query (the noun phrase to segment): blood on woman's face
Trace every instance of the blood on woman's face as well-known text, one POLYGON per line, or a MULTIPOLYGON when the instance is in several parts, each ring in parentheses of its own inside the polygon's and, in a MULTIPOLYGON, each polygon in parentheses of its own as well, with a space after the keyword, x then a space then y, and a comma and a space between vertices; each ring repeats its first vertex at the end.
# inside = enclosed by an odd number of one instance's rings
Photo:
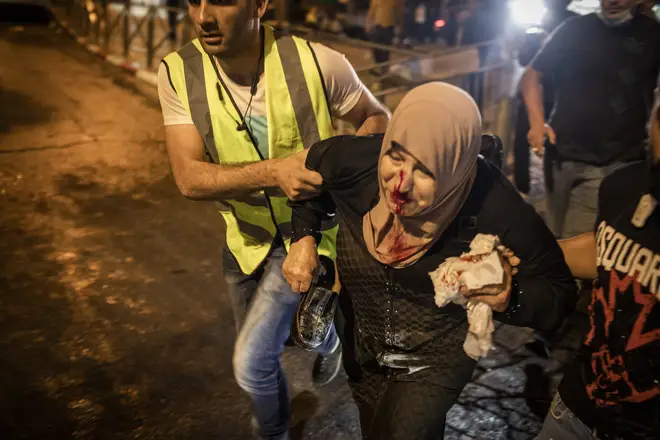
POLYGON ((397 215, 406 216, 416 216, 432 205, 435 200, 437 192, 436 180, 431 172, 402 146, 394 143, 382 158, 379 165, 379 176, 390 210, 397 215))

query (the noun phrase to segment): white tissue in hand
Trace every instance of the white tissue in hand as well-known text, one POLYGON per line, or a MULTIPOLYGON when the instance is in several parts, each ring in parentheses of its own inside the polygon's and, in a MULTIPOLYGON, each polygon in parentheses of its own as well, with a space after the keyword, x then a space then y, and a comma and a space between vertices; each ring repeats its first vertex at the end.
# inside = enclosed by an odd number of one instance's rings
POLYGON ((476 290, 491 285, 498 285, 502 283, 504 279, 504 272, 498 251, 493 251, 487 254, 477 256, 478 261, 472 262, 466 261, 461 258, 455 268, 462 271, 459 278, 462 284, 470 290, 476 290))
POLYGON ((468 356, 476 360, 487 354, 490 349, 492 342, 492 334, 494 330, 494 326, 492 318, 492 310, 487 304, 483 303, 469 302, 467 305, 467 311, 469 326, 467 335, 463 345, 465 351, 468 356))
POLYGON ((483 254, 491 252, 495 250, 500 244, 499 238, 495 235, 485 234, 477 234, 470 244, 470 254, 483 254))
POLYGON ((493 235, 477 234, 471 243, 470 252, 457 257, 447 258, 430 276, 434 284, 436 304, 441 307, 452 301, 462 304, 466 301, 459 301, 463 298, 458 291, 463 286, 470 290, 476 290, 486 286, 503 284, 504 278, 504 273, 499 254, 496 248, 499 244, 499 238, 493 235))
POLYGON ((467 300, 459 291, 462 286, 470 290, 477 290, 486 286, 503 284, 504 278, 504 272, 497 248, 500 244, 498 237, 493 235, 477 234, 470 245, 470 252, 457 257, 447 259, 436 270, 430 274, 435 290, 435 301, 438 307, 442 307, 451 302, 466 306, 469 326, 464 345, 464 350, 471 358, 476 359, 486 355, 491 345, 494 327, 492 319, 492 309, 486 304, 467 300))

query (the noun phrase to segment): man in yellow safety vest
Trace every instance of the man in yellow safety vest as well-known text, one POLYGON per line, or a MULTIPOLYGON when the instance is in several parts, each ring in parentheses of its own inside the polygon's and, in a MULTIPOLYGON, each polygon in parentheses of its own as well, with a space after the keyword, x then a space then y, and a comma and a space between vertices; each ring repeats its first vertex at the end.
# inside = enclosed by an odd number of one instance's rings
MULTIPOLYGON (((344 56, 324 46, 282 33, 260 23, 269 0, 189 0, 189 12, 199 38, 163 59, 159 71, 159 95, 163 112, 168 153, 175 180, 182 194, 190 199, 215 201, 226 223, 226 246, 223 258, 223 267, 238 331, 233 357, 234 375, 238 384, 250 397, 260 437, 266 439, 286 439, 290 409, 286 382, 279 358, 289 333, 290 322, 300 298, 291 290, 282 274, 282 266, 291 238, 291 210, 287 205, 287 199, 303 199, 316 195, 322 183, 320 175, 305 168, 306 148, 333 135, 332 116, 353 124, 360 134, 384 132, 389 119, 389 113, 364 86, 344 56)), ((328 383, 339 371, 342 359, 338 340, 334 331, 324 343, 314 367, 314 377, 317 384, 328 383)), ((320 232, 319 254, 335 259, 336 224, 330 218, 320 232)))

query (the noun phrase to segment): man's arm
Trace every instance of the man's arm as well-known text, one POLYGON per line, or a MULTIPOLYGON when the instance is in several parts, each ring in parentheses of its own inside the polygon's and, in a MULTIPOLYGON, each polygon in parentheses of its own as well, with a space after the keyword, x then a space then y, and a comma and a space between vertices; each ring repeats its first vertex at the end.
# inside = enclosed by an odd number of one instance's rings
POLYGON ((556 141, 556 136, 551 127, 547 125, 543 108, 543 97, 542 76, 547 75, 553 75, 554 69, 565 60, 566 48, 573 44, 574 24, 570 20, 561 25, 552 33, 526 69, 520 84, 522 96, 527 110, 530 126, 528 137, 529 142, 533 150, 540 155, 543 151, 546 135, 553 145, 556 141))
POLYGON ((165 127, 166 144, 171 168, 177 185, 180 191, 185 197, 195 200, 216 200, 238 196, 262 189, 276 186, 274 175, 267 162, 262 162, 233 167, 227 167, 206 162, 203 142, 194 125, 171 125, 165 127))
POLYGON ((527 110, 530 127, 527 138, 530 146, 536 154, 542 155, 544 151, 546 135, 552 145, 556 143, 556 135, 552 127, 545 123, 545 116, 543 106, 543 89, 541 83, 541 74, 531 66, 527 66, 521 82, 521 89, 524 102, 527 110))
POLYGON ((194 125, 172 125, 165 128, 167 148, 171 166, 176 183, 180 191, 185 197, 195 200, 219 200, 240 197, 263 189, 280 188, 292 199, 306 198, 317 193, 322 183, 320 175, 304 168, 307 150, 285 158, 279 158, 239 165, 219 165, 206 162, 203 142, 194 125))
POLYGON ((521 82, 521 90, 525 105, 527 109, 530 125, 530 127, 543 127, 545 123, 545 118, 543 106, 543 90, 541 82, 542 75, 529 65, 525 70, 521 82))
POLYGON ((590 232, 572 238, 558 241, 566 262, 574 277, 580 279, 590 280, 594 279, 598 276, 597 271, 597 264, 596 260, 597 250, 596 241, 594 232, 590 232))
POLYGON ((383 133, 386 131, 391 115, 388 109, 383 106, 371 93, 364 85, 364 90, 357 103, 351 110, 340 118, 341 119, 352 124, 358 132, 355 133, 359 136, 363 136, 376 133, 383 133))
POLYGON ((170 82, 166 67, 161 63, 158 74, 158 92, 164 118, 167 149, 175 181, 182 194, 190 199, 199 200, 219 200, 238 197, 264 189, 281 188, 290 199, 306 198, 316 194, 322 183, 320 175, 304 167, 307 152, 301 152, 285 158, 280 158, 257 162, 233 165, 219 165, 206 162, 204 144, 188 112, 179 99, 170 82))

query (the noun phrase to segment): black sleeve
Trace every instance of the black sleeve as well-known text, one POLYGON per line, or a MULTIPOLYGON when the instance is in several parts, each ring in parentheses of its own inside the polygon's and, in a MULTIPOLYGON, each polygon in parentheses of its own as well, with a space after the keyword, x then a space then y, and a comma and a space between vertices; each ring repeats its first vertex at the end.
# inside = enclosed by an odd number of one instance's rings
POLYGON ((322 191, 320 195, 312 199, 300 201, 290 201, 289 204, 292 208, 292 238, 291 242, 294 243, 306 236, 312 236, 315 238, 317 245, 321 242, 321 226, 323 221, 329 217, 335 215, 336 207, 330 195, 327 191, 322 191))
POLYGON ((502 313, 494 313, 495 319, 508 324, 529 327, 544 331, 551 331, 559 327, 563 321, 573 310, 578 299, 576 283, 564 260, 562 252, 555 238, 532 206, 528 205, 503 176, 493 194, 486 202, 490 212, 496 213, 497 219, 493 218, 494 223, 501 224, 499 235, 501 242, 515 253, 521 260, 518 273, 514 278, 511 301, 508 310, 502 313))
POLYGON ((367 174, 373 171, 377 166, 383 135, 357 136, 346 135, 333 137, 317 143, 311 147, 306 160, 306 167, 321 174, 326 189, 344 189, 353 186, 367 174))
POLYGON ((315 198, 298 202, 288 201, 293 210, 292 221, 292 243, 306 236, 313 235, 319 244, 321 237, 321 223, 335 215, 337 208, 332 197, 334 192, 344 199, 355 199, 359 196, 355 191, 360 189, 360 178, 374 171, 380 149, 381 136, 362 137, 350 136, 337 136, 314 144, 309 150, 306 161, 306 167, 321 174, 323 181, 321 193, 315 198))
POLYGON ((556 29, 552 33, 531 62, 531 67, 542 75, 552 75, 556 66, 563 62, 566 62, 565 57, 567 53, 566 49, 576 42, 572 41, 573 27, 572 23, 574 19, 569 19, 563 23, 556 29))

